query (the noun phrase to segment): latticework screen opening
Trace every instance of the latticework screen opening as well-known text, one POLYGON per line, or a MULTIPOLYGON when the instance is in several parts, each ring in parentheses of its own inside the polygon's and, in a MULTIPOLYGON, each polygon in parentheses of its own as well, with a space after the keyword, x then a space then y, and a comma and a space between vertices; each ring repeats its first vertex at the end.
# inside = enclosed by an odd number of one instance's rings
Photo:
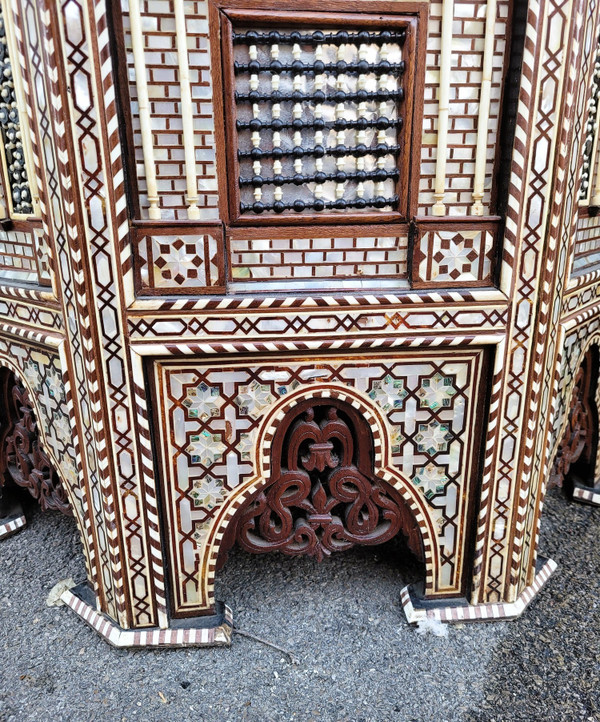
POLYGON ((408 67, 405 52, 406 30, 403 26, 379 27, 368 24, 368 29, 352 26, 348 29, 283 25, 275 28, 251 26, 234 23, 231 37, 233 65, 234 139, 239 206, 237 210, 242 219, 268 215, 291 215, 396 212, 400 210, 399 186, 406 120, 404 116, 405 96, 404 78, 408 67))

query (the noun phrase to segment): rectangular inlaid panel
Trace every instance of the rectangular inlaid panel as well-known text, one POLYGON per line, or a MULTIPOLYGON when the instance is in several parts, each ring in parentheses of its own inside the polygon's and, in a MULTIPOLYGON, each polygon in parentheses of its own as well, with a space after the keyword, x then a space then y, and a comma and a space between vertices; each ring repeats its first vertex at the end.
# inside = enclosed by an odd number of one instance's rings
MULTIPOLYGON (((482 77, 486 9, 487 0, 455 0, 452 33, 448 143, 446 174, 446 193, 444 201, 448 215, 469 215, 471 206, 474 181, 479 105, 482 77)), ((442 4, 434 1, 431 5, 428 25, 427 60, 422 149, 420 174, 419 214, 431 214, 435 178, 440 64, 442 4)), ((485 169, 485 190, 483 200, 483 206, 489 210, 501 111, 501 99, 505 65, 505 56, 508 28, 507 23, 509 7, 509 0, 499 0, 493 42, 491 97, 487 142, 487 157, 485 169)))
POLYGON ((440 547, 433 593, 459 593, 466 561, 471 492, 476 482, 476 459, 481 441, 481 426, 474 425, 480 399, 484 354, 480 349, 439 352, 342 356, 322 359, 317 363, 285 356, 275 360, 231 359, 156 362, 154 367, 158 404, 157 416, 163 420, 155 438, 160 454, 171 572, 176 612, 192 611, 199 603, 198 588, 199 558, 216 512, 232 490, 255 475, 254 454, 260 425, 272 406, 289 393, 306 388, 314 399, 325 394, 327 384, 358 391, 367 405, 378 409, 388 418, 392 464, 424 498, 440 547))
POLYGON ((583 214, 578 220, 574 248, 574 252, 573 275, 581 275, 596 269, 600 266, 600 216, 592 217, 583 214))
POLYGON ((133 234, 136 264, 136 277, 142 293, 190 294, 195 293, 218 292, 224 290, 223 255, 223 245, 222 232, 219 227, 207 227, 192 233, 165 233, 160 231, 140 230, 133 234))
POLYGON ((415 244, 413 262, 413 281, 416 287, 425 287, 436 285, 453 287, 491 285, 496 236, 494 225, 482 223, 479 227, 455 224, 452 228, 429 229, 423 224, 415 244))
MULTIPOLYGON (((162 219, 187 219, 185 160, 175 17, 173 3, 168 0, 140 0, 141 20, 144 44, 144 58, 147 72, 154 157, 162 219)), ((185 6, 191 92, 193 104, 193 120, 199 196, 200 220, 205 221, 218 219, 217 198, 216 153, 214 135, 213 105, 207 0, 185 0, 185 6)), ((128 0, 121 0, 125 45, 127 60, 136 163, 136 169, 142 218, 148 218, 148 205, 137 92, 132 48, 128 0)))
POLYGON ((8 231, 0 230, 0 281, 9 281, 32 283, 48 285, 50 281, 50 272, 48 254, 48 250, 42 229, 35 229, 31 231, 8 231))
POLYGON ((291 237, 271 231, 271 237, 253 238, 241 231, 235 231, 229 239, 230 274, 237 290, 256 289, 250 282, 259 280, 263 288, 265 282, 273 282, 294 281, 313 282, 311 286, 329 290, 343 279, 358 281, 370 279, 371 287, 379 287, 385 279, 406 279, 407 273, 408 236, 390 228, 369 228, 370 234, 347 237, 332 237, 331 229, 325 228, 312 229, 311 237, 291 237))

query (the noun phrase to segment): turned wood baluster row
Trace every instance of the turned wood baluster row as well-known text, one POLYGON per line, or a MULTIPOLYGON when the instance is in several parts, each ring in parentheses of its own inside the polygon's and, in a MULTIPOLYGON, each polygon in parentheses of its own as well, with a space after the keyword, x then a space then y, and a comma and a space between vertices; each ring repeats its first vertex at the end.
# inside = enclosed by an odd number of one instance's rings
MULTIPOLYGON (((142 28, 142 19, 140 0, 130 0, 129 6, 132 46, 136 79, 141 137, 149 207, 148 213, 150 219, 158 221, 161 217, 152 132, 151 115, 144 50, 144 36, 142 28)), ((187 214, 189 219, 196 220, 200 218, 200 212, 198 207, 197 168, 195 153, 194 122, 194 109, 191 92, 186 22, 184 0, 174 0, 179 77, 187 195, 187 214)))
MULTIPOLYGON (((440 57, 440 70, 438 96, 438 122, 436 168, 432 214, 436 216, 445 216, 447 212, 445 201, 446 191, 446 166, 448 151, 448 136, 452 56, 452 27, 454 20, 454 0, 443 0, 442 15, 440 57)), ((481 87, 480 92, 474 178, 471 212, 474 215, 486 215, 482 201, 484 194, 484 189, 489 129, 488 130, 490 106, 497 0, 488 0, 486 11, 486 19, 481 87)))

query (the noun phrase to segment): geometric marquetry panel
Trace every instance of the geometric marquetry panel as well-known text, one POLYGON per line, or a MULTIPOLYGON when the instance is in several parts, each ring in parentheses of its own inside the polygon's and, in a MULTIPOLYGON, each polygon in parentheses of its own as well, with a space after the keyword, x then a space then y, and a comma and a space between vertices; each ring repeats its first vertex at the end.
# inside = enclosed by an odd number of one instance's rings
POLYGON ((462 588, 471 494, 478 473, 476 463, 480 436, 474 426, 479 407, 484 358, 482 350, 437 353, 343 357, 319 362, 281 357, 276 362, 223 360, 208 362, 165 361, 155 364, 159 414, 164 420, 159 441, 167 522, 175 609, 180 612, 193 610, 198 603, 199 560, 203 545, 219 508, 232 490, 254 475, 254 452, 258 429, 271 406, 287 394, 307 386, 315 399, 319 397, 319 385, 329 383, 348 385, 360 392, 367 404, 382 411, 388 420, 393 464, 423 498, 441 550, 435 566, 434 594, 459 593, 462 588))
POLYGON ((366 279, 370 288, 399 285, 392 280, 407 278, 408 239, 406 235, 396 235, 393 229, 379 226, 354 237, 331 237, 331 230, 326 227, 311 229, 310 237, 287 237, 283 234, 275 234, 270 238, 264 231, 233 231, 228 241, 231 279, 236 283, 235 288, 243 290, 245 281, 250 289, 256 290, 256 284, 250 285, 252 281, 259 281, 262 288, 268 281, 271 287, 279 283, 282 288, 289 288, 291 280, 295 289, 306 287, 330 289, 337 283, 342 288, 365 283, 366 279))
POLYGON ((25 233, 20 233, 0 231, 0 279, 30 282, 37 282, 37 270, 34 249, 31 236, 25 233))
POLYGON ((50 268, 48 250, 42 228, 34 228, 30 230, 0 230, 0 281, 12 281, 50 285, 50 268))
POLYGON ((431 285, 458 286, 466 287, 492 285, 493 260, 495 251, 495 236, 493 224, 480 224, 482 225, 463 227, 456 223, 442 229, 428 230, 424 223, 415 245, 413 260, 413 282, 416 287, 423 287, 431 285))
POLYGON ((600 267, 600 216, 595 216, 581 215, 578 219, 574 247, 573 275, 578 276, 585 274, 600 267))
POLYGON ((223 264, 222 233, 220 228, 212 227, 193 234, 188 233, 166 234, 157 231, 147 232, 139 231, 135 245, 136 271, 139 289, 144 293, 155 294, 161 293, 174 294, 217 292, 223 290, 223 264))

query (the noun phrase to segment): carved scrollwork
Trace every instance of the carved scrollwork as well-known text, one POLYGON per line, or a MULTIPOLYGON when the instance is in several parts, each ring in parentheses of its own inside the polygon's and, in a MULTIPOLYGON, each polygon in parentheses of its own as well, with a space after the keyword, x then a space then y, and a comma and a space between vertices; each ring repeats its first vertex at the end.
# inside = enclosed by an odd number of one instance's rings
POLYGON ((346 550, 356 545, 376 545, 389 541, 401 531, 408 537, 409 548, 418 556, 422 557, 421 537, 415 520, 399 495, 389 484, 373 475, 370 433, 360 423, 361 417, 352 410, 343 410, 334 402, 314 402, 307 408, 297 407, 283 424, 273 443, 271 461, 273 481, 241 510, 235 528, 235 537, 242 548, 253 553, 280 551, 289 555, 310 555, 320 561, 333 552, 346 550))
POLYGON ((3 478, 9 477, 15 484, 28 490, 31 495, 39 501, 42 510, 54 509, 70 515, 71 511, 64 488, 47 455, 40 446, 38 426, 30 399, 28 390, 20 384, 13 374, 6 372, 7 376, 3 379, 4 425, 0 463, 0 471, 3 478))
POLYGON ((593 347, 586 355, 576 375, 566 429, 557 452, 548 485, 561 487, 573 472, 585 485, 593 476, 593 466, 597 450, 598 416, 594 396, 598 381, 595 356, 597 352, 593 347))

